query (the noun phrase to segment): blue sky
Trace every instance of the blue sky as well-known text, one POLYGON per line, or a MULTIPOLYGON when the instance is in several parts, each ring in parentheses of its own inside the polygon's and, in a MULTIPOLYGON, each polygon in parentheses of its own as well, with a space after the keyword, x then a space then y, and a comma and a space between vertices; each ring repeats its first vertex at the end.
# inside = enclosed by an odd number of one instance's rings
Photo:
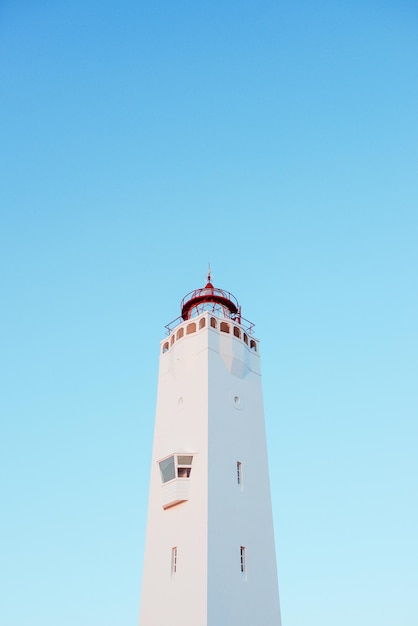
POLYGON ((418 10, 410 0, 346 2, 208 1, 194 2, 2 1, 0 8, 0 362, 1 588, 0 621, 3 626, 130 626, 137 623, 160 340, 166 323, 179 315, 179 302, 187 292, 204 284, 209 259, 214 284, 235 294, 260 339, 283 626, 416 626, 418 621, 417 390, 417 210, 418 10))

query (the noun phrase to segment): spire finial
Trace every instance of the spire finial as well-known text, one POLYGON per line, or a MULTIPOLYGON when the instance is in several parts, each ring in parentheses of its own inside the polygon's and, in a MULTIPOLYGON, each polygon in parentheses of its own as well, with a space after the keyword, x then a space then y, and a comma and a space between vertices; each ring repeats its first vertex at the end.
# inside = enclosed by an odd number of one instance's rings
POLYGON ((209 283, 211 280, 211 275, 210 260, 208 263, 208 270, 207 279, 209 283))

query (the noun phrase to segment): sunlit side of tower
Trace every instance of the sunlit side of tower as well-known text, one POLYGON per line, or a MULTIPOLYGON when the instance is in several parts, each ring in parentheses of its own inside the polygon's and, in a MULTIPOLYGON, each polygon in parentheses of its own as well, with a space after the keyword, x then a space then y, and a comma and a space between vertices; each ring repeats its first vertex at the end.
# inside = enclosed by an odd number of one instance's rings
POLYGON ((160 362, 140 613, 140 626, 281 626, 261 381, 259 341, 252 334, 253 325, 243 318, 237 301, 231 293, 213 287, 209 274, 206 286, 187 295, 181 303, 181 317, 167 326, 168 335, 161 343, 160 362))

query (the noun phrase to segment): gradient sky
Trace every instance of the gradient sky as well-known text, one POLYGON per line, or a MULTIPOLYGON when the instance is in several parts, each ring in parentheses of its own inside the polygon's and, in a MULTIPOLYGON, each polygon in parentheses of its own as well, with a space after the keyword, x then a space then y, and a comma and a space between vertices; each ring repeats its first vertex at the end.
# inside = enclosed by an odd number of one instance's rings
POLYGON ((134 626, 138 616, 159 352, 165 324, 178 316, 181 297, 204 284, 209 259, 214 284, 235 294, 261 341, 263 380, 283 626, 415 626, 418 622, 417 386, 418 84, 418 8, 412 0, 292 1, 175 1, 45 0, 41 2, 2 0, 0 7, 0 473, 1 479, 0 622, 2 626, 134 626))

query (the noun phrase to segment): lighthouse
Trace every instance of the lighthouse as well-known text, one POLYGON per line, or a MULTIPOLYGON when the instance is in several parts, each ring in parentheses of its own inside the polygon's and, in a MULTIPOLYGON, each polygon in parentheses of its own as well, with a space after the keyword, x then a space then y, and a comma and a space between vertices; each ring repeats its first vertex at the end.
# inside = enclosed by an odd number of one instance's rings
POLYGON ((181 316, 166 326, 167 333, 160 345, 159 373, 150 482, 139 626, 277 626, 281 624, 260 366, 260 342, 253 334, 253 324, 243 318, 238 301, 231 293, 213 286, 209 270, 206 287, 192 291, 181 301, 181 316))

